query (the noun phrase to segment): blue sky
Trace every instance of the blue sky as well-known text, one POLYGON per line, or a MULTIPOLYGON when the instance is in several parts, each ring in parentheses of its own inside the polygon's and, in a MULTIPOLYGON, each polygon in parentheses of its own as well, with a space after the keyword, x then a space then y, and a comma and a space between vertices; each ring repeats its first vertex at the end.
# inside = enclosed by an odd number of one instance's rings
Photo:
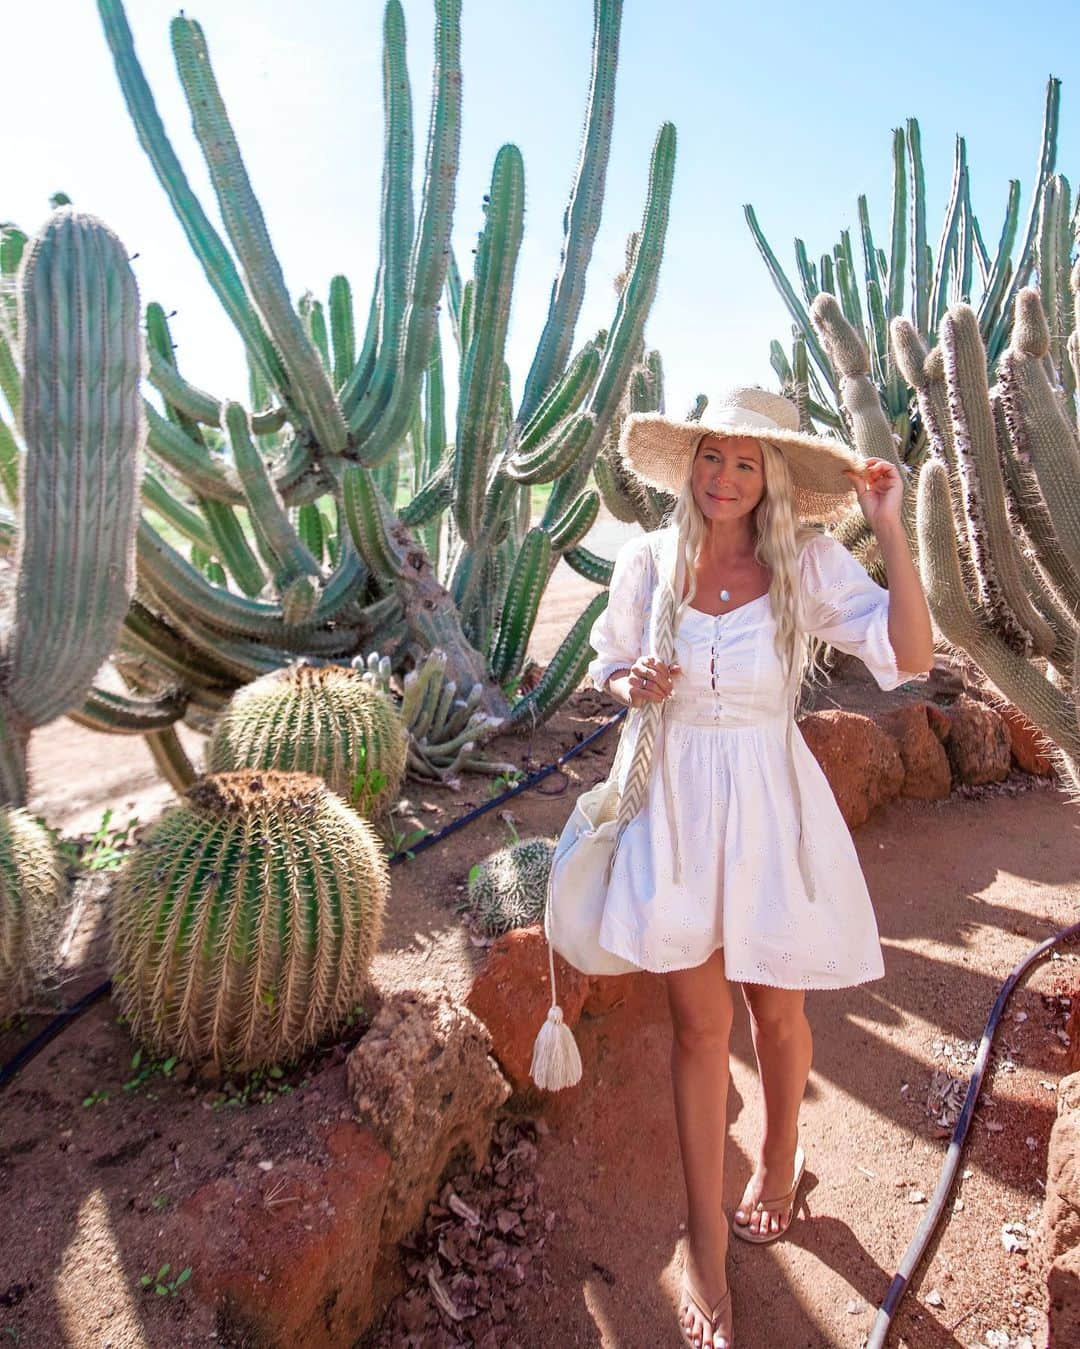
MULTIPOLYGON (((955 132, 967 135, 974 204, 989 246, 998 239, 1009 177, 1020 178, 1026 215, 1039 141, 1046 79, 1051 72, 1064 80, 1058 168, 1080 181, 1080 23, 1072 3, 934 3, 912 0, 902 9, 838 1, 821 8, 786 0, 746 7, 690 0, 626 0, 614 132, 602 229, 594 253, 578 340, 610 321, 626 235, 640 221, 651 143, 662 120, 676 122, 679 146, 667 250, 646 338, 665 358, 669 411, 681 414, 698 390, 711 395, 739 381, 773 385, 767 343, 790 327, 743 221, 742 204, 750 200, 782 261, 793 269, 791 239, 801 233, 814 256, 831 247, 842 226, 855 226, 855 196, 866 191, 879 244, 887 242, 891 188, 890 128, 919 116, 927 171, 931 238, 935 244, 948 188, 955 132)), ((369 0, 192 0, 185 11, 203 23, 217 74, 291 290, 323 294, 335 271, 350 276, 358 311, 365 313, 376 266, 381 144, 381 2, 369 0)), ((12 7, 5 16, 7 129, 0 215, 36 229, 58 187, 111 224, 133 252, 142 295, 179 311, 172 323, 187 376, 220 396, 246 397, 240 345, 201 275, 128 120, 92 0, 50 0, 12 7)), ((515 396, 519 395, 543 321, 560 248, 562 215, 578 154, 590 56, 592 0, 463 0, 464 120, 454 239, 462 271, 470 267, 493 157, 504 140, 522 147, 527 185, 526 234, 518 267, 509 349, 515 396)), ((214 205, 172 63, 167 25, 178 5, 160 0, 130 0, 128 11, 137 47, 174 143, 212 216, 214 205)), ((421 160, 427 120, 433 22, 430 0, 404 0, 418 152, 421 160)))

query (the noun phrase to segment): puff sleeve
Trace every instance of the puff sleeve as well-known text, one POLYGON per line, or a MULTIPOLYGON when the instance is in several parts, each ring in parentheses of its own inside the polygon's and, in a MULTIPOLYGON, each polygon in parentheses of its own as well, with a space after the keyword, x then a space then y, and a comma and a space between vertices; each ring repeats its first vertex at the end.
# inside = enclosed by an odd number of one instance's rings
POLYGON ((631 667, 644 650, 644 633, 647 626, 652 587, 651 558, 647 536, 641 535, 626 541, 616 553, 609 585, 607 606, 594 622, 589 635, 589 643, 595 654, 586 669, 595 687, 602 688, 605 680, 615 669, 631 667))
POLYGON ((916 677, 919 672, 899 670, 888 633, 889 592, 874 581, 855 557, 838 541, 827 535, 821 535, 806 544, 800 556, 801 597, 805 630, 846 653, 858 657, 871 673, 881 689, 890 690, 916 677))

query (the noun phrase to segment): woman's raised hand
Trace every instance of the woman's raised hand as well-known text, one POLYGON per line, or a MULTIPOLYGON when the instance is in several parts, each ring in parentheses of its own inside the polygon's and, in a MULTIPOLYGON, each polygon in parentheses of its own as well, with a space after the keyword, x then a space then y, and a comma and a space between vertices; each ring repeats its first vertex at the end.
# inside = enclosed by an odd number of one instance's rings
POLYGON ((899 472, 893 464, 878 458, 869 458, 865 462, 861 471, 850 469, 842 470, 854 487, 865 519, 874 531, 900 523, 903 498, 903 483, 899 472))
POLYGON ((636 707, 646 702, 661 702, 672 694, 674 679, 683 673, 681 667, 677 662, 666 664, 653 656, 641 656, 633 665, 627 678, 630 705, 636 707))

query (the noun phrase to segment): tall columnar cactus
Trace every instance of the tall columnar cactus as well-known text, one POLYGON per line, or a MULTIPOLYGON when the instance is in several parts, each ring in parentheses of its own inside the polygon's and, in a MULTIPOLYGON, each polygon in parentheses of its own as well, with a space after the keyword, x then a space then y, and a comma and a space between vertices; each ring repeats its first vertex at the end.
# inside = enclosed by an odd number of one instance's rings
POLYGON ((389 888, 389 868, 374 829, 315 776, 293 773, 235 772, 205 777, 158 821, 118 874, 111 900, 114 993, 137 1039, 155 1051, 243 1071, 292 1058, 340 1028, 361 999, 380 934, 389 888))
MULTIPOLYGON (((839 242, 815 262, 802 238, 794 242, 799 288, 792 284, 771 248, 750 204, 744 207, 746 219, 774 283, 792 317, 796 339, 795 361, 790 361, 781 343, 772 343, 772 364, 785 391, 803 404, 813 421, 852 442, 856 438, 841 395, 844 376, 813 324, 809 310, 818 294, 830 293, 867 352, 867 374, 887 417, 899 460, 916 473, 929 452, 926 424, 916 413, 916 391, 904 377, 889 340, 890 323, 906 314, 923 343, 934 347, 949 303, 973 303, 992 372, 1008 343, 1008 326, 1014 299, 1038 265, 1049 298, 1059 299, 1068 273, 1069 223, 1069 186, 1055 171, 1061 81, 1052 78, 1047 85, 1043 131, 1026 225, 1017 246, 1020 205, 1020 182, 1011 180, 997 250, 991 255, 972 207, 966 142, 957 137, 952 182, 936 253, 928 240, 925 185, 919 124, 914 118, 893 131, 893 200, 888 252, 877 246, 866 197, 857 197, 858 235, 854 247, 850 230, 841 231, 839 242), (803 372, 798 369, 800 344, 805 344, 803 372)), ((872 551, 872 537, 859 510, 835 531, 856 552, 872 551)), ((1071 317, 1061 328, 1065 342, 1072 327, 1071 317)))
POLYGON ((22 1008, 42 978, 49 973, 56 956, 56 936, 65 905, 67 890, 66 877, 56 845, 48 830, 21 809, 0 809, 0 1023, 22 1008))
POLYGON ((274 769, 315 774, 366 817, 377 819, 397 797, 404 776, 408 739, 407 729, 392 699, 376 688, 357 671, 341 666, 292 666, 264 676, 239 689, 217 720, 205 756, 210 773, 239 769, 274 769))
POLYGON ((160 404, 146 403, 152 457, 138 541, 139 593, 123 632, 119 663, 134 692, 152 698, 179 684, 188 700, 186 719, 203 730, 234 688, 297 658, 346 662, 361 651, 388 656, 399 679, 434 649, 445 653, 448 677, 461 690, 479 687, 487 734, 550 715, 580 680, 589 656, 587 634, 606 597, 598 595, 578 620, 538 686, 518 695, 538 601, 560 557, 602 586, 612 565, 581 546, 600 504, 588 481, 601 446, 644 353, 642 335, 662 257, 674 160, 674 129, 664 125, 653 150, 645 214, 611 328, 574 352, 575 332, 604 194, 611 131, 622 0, 595 0, 592 74, 581 154, 565 218, 561 264, 520 405, 512 405, 505 343, 524 202, 524 169, 518 148, 507 144, 497 154, 473 276, 463 282, 449 249, 460 129, 460 0, 435 0, 434 91, 421 200, 414 210, 412 114, 401 0, 387 0, 384 21, 385 144, 379 268, 361 332, 355 328, 352 287, 343 275, 333 278, 326 307, 308 293, 292 301, 197 22, 180 15, 171 26, 177 68, 225 228, 220 236, 192 190, 155 107, 120 0, 97 0, 120 83, 141 143, 210 282, 245 343, 251 375, 250 410, 195 388, 181 374, 163 309, 147 309, 148 375, 160 404), (455 347, 459 364, 457 416, 447 416, 444 368, 455 347), (532 522, 531 488, 554 483, 543 517, 532 522), (445 292, 454 343, 440 342, 436 317, 445 292), (533 573, 515 562, 523 551, 541 563, 533 573))
POLYGON ((138 388, 141 368, 138 293, 123 245, 100 221, 66 207, 57 211, 22 255, 17 285, 18 316, 9 320, 2 359, 11 381, 3 390, 10 409, 18 413, 23 444, 18 477, 8 489, 17 499, 15 601, 0 661, 0 802, 22 806, 27 798, 26 753, 30 731, 84 702, 95 674, 112 649, 131 598, 134 581, 134 550, 144 426, 138 388))
POLYGON ((1048 374, 1052 341, 1038 290, 1030 287, 1017 293, 1010 345, 999 358, 997 386, 988 389, 985 351, 974 309, 957 305, 945 315, 941 335, 942 375, 926 372, 931 363, 917 331, 903 319, 893 323, 894 344, 904 376, 916 387, 933 442, 933 457, 921 473, 918 490, 918 529, 922 578, 935 622, 946 640, 969 656, 1053 744, 1056 762, 1075 799, 1080 802, 1080 447, 1058 381, 1048 374), (945 401, 935 386, 944 378, 945 401))

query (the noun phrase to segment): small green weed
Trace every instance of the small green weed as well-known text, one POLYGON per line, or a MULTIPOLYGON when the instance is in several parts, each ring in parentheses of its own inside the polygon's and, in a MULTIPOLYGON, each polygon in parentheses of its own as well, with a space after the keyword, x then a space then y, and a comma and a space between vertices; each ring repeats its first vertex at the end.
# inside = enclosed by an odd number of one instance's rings
POLYGON ((156 1294, 160 1296, 175 1296, 179 1289, 190 1277, 192 1273, 192 1267, 186 1267, 173 1279, 169 1281, 168 1276, 171 1270, 171 1263, 165 1263, 159 1270, 156 1275, 144 1274, 140 1277, 140 1284, 145 1288, 153 1287, 156 1294))
MULTIPOLYGON (((268 1067, 256 1069, 249 1073, 241 1085, 230 1081, 226 1082, 224 1091, 211 1102, 211 1110, 245 1107, 252 1104, 267 1103, 277 1096, 288 1094, 294 1090, 293 1085, 283 1080, 285 1075, 284 1069, 275 1064, 268 1067)), ((303 1083, 310 1079, 305 1075, 303 1083)))
MULTIPOLYGON (((170 1077, 178 1061, 177 1056, 170 1056, 161 1060, 148 1060, 143 1062, 144 1054, 141 1048, 136 1051, 131 1060, 131 1067, 135 1074, 132 1078, 125 1082, 122 1089, 126 1092, 136 1091, 155 1076, 170 1077)), ((145 1094, 151 1099, 158 1099, 151 1091, 145 1094)))
POLYGON ((100 1103, 103 1103, 109 1100, 109 1093, 103 1089, 97 1088, 89 1095, 83 1099, 82 1104, 84 1108, 88 1108, 100 1103))
POLYGON ((428 836, 430 831, 423 826, 412 831, 400 831, 391 825, 391 856, 402 851, 410 860, 414 860, 415 855, 412 849, 419 841, 428 836))

